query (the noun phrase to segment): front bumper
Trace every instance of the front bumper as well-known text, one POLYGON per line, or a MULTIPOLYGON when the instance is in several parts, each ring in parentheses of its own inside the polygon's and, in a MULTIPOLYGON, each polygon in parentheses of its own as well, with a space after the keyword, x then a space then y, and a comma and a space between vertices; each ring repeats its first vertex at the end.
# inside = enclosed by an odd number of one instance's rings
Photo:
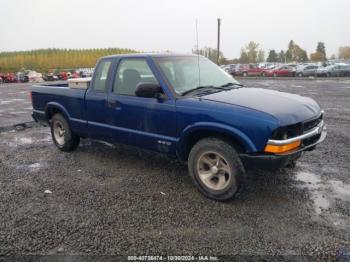
MULTIPOLYGON (((308 140, 308 144, 302 144, 302 146, 297 149, 283 153, 279 154, 268 154, 264 153, 256 154, 240 154, 240 157, 246 169, 267 169, 272 170, 284 167, 291 161, 300 157, 302 152, 314 150, 317 144, 321 143, 325 138, 327 134, 326 128, 322 122, 320 125, 307 134, 297 137, 304 141, 308 140), (310 138, 312 142, 310 144, 310 138), (308 134, 311 133, 312 135, 308 134)), ((278 140, 269 140, 269 142, 280 144, 283 143, 278 140)), ((289 141, 294 139, 285 140, 285 142, 291 142, 289 141)))

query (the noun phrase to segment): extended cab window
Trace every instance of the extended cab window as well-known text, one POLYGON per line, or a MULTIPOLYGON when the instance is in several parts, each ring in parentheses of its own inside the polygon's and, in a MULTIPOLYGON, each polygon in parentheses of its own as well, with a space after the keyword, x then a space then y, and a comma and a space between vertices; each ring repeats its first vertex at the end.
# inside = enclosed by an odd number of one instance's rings
POLYGON ((105 92, 106 88, 108 74, 111 63, 111 61, 102 61, 98 66, 96 70, 95 77, 93 85, 94 90, 100 92, 105 92))
POLYGON ((125 95, 135 96, 135 92, 137 85, 141 82, 154 83, 158 83, 154 75, 148 65, 145 59, 123 59, 120 63, 116 74, 113 89, 114 93, 125 95))

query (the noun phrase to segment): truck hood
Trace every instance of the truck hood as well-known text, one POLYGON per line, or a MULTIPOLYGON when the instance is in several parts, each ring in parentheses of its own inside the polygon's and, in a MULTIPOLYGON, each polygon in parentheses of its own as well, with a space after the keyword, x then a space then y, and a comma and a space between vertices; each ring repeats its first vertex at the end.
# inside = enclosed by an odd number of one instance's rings
POLYGON ((255 110, 266 113, 276 118, 282 126, 298 123, 315 117, 319 115, 321 110, 317 103, 313 99, 293 94, 270 90, 259 88, 239 88, 201 96, 201 100, 206 100, 239 106, 255 110))

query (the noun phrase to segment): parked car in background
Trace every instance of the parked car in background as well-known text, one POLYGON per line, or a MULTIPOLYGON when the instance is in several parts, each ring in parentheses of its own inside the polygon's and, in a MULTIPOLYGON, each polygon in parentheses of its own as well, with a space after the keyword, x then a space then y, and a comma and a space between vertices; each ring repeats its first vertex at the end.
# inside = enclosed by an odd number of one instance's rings
POLYGON ((29 71, 28 71, 27 75, 29 79, 29 82, 40 82, 44 81, 41 73, 37 72, 33 70, 29 71))
POLYGON ((63 71, 59 73, 58 76, 59 80, 67 80, 68 79, 68 75, 67 72, 63 71))
POLYGON ((234 68, 231 72, 230 74, 234 76, 240 76, 242 75, 244 70, 249 66, 245 64, 236 64, 234 68))
POLYGON ((49 74, 43 76, 44 81, 55 81, 59 80, 58 76, 54 75, 53 73, 49 73, 49 74))
POLYGON ((270 70, 267 70, 263 72, 263 76, 273 77, 286 76, 294 76, 295 73, 293 68, 289 66, 285 65, 281 66, 278 66, 270 70))
POLYGON ((261 76, 263 74, 264 70, 264 69, 252 64, 249 64, 249 65, 245 67, 242 71, 242 76, 246 77, 247 76, 261 76))
POLYGON ((228 73, 232 75, 233 73, 236 69, 237 65, 235 64, 230 64, 229 67, 228 73))
POLYGON ((276 65, 275 63, 267 62, 261 62, 263 63, 259 63, 258 66, 259 67, 265 69, 272 68, 270 67, 275 67, 276 65))
POLYGON ((220 65, 221 68, 225 70, 229 68, 229 65, 220 65))
POLYGON ((297 64, 292 64, 294 63, 290 64, 287 64, 287 66, 291 67, 291 68, 293 72, 293 76, 296 76, 297 66, 297 64))
POLYGON ((335 64, 332 69, 328 72, 327 76, 330 77, 337 77, 346 76, 350 76, 350 65, 346 64, 335 64))
POLYGON ((2 78, 4 83, 13 83, 17 82, 17 79, 15 74, 13 73, 8 73, 2 76, 2 78))
POLYGON ((231 71, 230 65, 221 65, 223 66, 219 66, 228 73, 232 72, 231 71))
POLYGON ((316 76, 318 67, 317 65, 310 64, 308 65, 302 66, 297 68, 296 73, 296 75, 300 77, 307 76, 316 76))
POLYGON ((70 78, 79 78, 79 73, 75 71, 73 73, 72 71, 70 78))
POLYGON ((24 74, 21 74, 19 80, 21 83, 25 83, 29 82, 29 78, 28 75, 24 74))
POLYGON ((79 68, 76 70, 79 74, 79 76, 80 78, 91 77, 93 73, 94 69, 95 68, 79 68))
POLYGON ((335 66, 333 65, 329 65, 325 66, 320 66, 316 71, 316 75, 319 77, 324 77, 331 76, 331 75, 330 71, 331 72, 335 66))

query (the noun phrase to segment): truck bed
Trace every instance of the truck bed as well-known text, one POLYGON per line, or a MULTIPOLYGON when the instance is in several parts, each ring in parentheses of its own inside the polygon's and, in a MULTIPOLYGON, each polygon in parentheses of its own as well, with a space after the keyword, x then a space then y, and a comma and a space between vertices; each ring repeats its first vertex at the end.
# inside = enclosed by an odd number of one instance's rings
POLYGON ((68 87, 68 82, 53 84, 48 84, 34 85, 31 89, 32 93, 33 109, 33 117, 40 121, 45 119, 45 110, 47 105, 52 104, 58 104, 70 119, 76 120, 81 122, 86 121, 85 106, 85 96, 86 90, 82 89, 73 89, 68 87))

